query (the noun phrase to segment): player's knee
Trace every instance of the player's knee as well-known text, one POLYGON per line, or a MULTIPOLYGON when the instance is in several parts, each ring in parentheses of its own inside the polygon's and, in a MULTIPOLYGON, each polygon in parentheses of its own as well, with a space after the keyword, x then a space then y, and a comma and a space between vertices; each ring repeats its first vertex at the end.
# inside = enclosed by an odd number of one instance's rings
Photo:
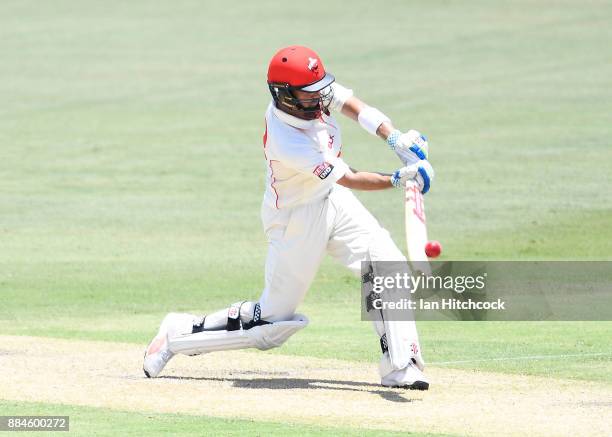
POLYGON ((287 305, 277 301, 271 303, 267 298, 259 302, 260 314, 260 318, 268 322, 276 322, 290 320, 292 319, 295 313, 295 307, 291 305, 287 305))
POLYGON ((251 328, 248 332, 248 336, 252 338, 255 347, 261 350, 265 350, 280 346, 286 342, 291 336, 308 325, 308 320, 304 315, 298 314, 294 314, 291 318, 273 322, 251 328))
MULTIPOLYGON (((252 342, 252 346, 262 350, 278 347, 285 343, 289 337, 299 330, 307 326, 309 320, 304 316, 299 314, 295 314, 293 310, 270 312, 267 305, 256 302, 235 303, 233 307, 239 309, 233 315, 240 321, 240 328, 252 342)), ((231 327, 231 314, 228 318, 228 331, 231 327)), ((239 329, 237 324, 234 329, 239 329)))

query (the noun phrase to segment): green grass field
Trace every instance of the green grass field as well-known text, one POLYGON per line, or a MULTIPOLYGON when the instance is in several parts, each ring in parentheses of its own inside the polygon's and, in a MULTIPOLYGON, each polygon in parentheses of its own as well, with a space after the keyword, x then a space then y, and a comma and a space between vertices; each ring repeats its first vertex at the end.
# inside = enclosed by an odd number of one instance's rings
MULTIPOLYGON (((254 435, 288 435, 295 434, 307 436, 323 436, 332 434, 339 436, 363 436, 372 437, 381 435, 400 436, 416 436, 416 434, 383 431, 318 427, 320 426, 296 425, 270 422, 224 419, 209 417, 169 414, 135 413, 66 405, 0 401, 0 407, 3 415, 62 415, 71 417, 70 433, 85 435, 115 435, 119 433, 125 436, 160 435, 201 435, 204 429, 211 435, 237 436, 244 435, 245 430, 254 430, 254 435)), ((444 437, 444 434, 418 434, 419 437, 444 437)), ((36 435, 45 434, 37 432, 36 435)))
MULTIPOLYGON (((266 244, 259 217, 265 172, 261 141, 264 111, 269 99, 265 81, 268 59, 281 46, 297 43, 314 47, 324 59, 326 68, 364 100, 386 112, 400 129, 416 128, 428 135, 437 179, 427 201, 430 236, 442 242, 447 260, 612 260, 612 59, 608 54, 612 38, 612 5, 606 1, 478 2, 435 1, 426 3, 310 2, 309 8, 267 1, 223 4, 212 2, 39 2, 10 0, 0 6, 0 334, 10 334, 130 342, 146 345, 166 311, 209 312, 241 299, 257 299, 262 287, 266 244)), ((612 382, 612 322, 422 322, 419 327, 425 359, 437 366, 612 382)), ((326 260, 301 309, 311 320, 311 326, 273 353, 374 362, 380 353, 369 323, 359 321, 359 284, 348 271, 326 260)), ((211 418, 151 416, 67 406, 37 405, 7 401, 0 403, 0 414, 70 413, 91 423, 81 434, 110 434, 109 420, 128 430, 197 433, 203 428, 290 434, 293 425, 211 418)), ((400 163, 386 146, 343 117, 344 159, 357 169, 391 171, 400 163)), ((403 207, 396 191, 358 195, 404 248, 403 207)), ((313 424, 310 434, 327 433, 313 424)))

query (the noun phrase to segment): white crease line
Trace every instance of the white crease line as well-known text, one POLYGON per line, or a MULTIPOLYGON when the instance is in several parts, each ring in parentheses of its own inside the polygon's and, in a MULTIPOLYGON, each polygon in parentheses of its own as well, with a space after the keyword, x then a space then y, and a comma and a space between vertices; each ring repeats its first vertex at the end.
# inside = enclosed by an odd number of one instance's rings
POLYGON ((492 358, 486 359, 464 360, 450 361, 434 362, 430 362, 426 364, 435 365, 457 364, 470 363, 482 362, 505 361, 534 360, 559 359, 559 358, 582 357, 609 356, 612 356, 612 352, 610 353, 595 353, 575 354, 553 355, 540 355, 528 356, 510 357, 492 358))

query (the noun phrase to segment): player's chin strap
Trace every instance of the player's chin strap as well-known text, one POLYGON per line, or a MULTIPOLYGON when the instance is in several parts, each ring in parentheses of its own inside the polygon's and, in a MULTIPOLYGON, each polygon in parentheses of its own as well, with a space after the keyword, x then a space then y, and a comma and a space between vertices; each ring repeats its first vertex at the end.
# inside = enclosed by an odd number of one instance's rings
POLYGON ((193 355, 217 351, 241 349, 254 347, 261 350, 265 350, 282 345, 291 335, 307 326, 309 320, 304 316, 296 313, 288 320, 269 322, 261 319, 261 309, 259 303, 241 301, 231 305, 227 310, 227 322, 225 326, 205 327, 206 317, 193 326, 191 334, 169 338, 169 347, 172 352, 193 355))

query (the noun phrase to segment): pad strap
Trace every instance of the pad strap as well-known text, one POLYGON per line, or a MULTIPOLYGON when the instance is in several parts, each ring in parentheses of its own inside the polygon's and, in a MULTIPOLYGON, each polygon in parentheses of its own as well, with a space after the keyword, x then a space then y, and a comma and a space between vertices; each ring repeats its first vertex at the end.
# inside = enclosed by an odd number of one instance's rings
POLYGON ((381 349, 383 354, 389 350, 388 347, 386 333, 380 337, 380 343, 381 349))
MULTIPOLYGON (((199 322, 193 324, 192 333, 197 333, 205 331, 232 331, 247 330, 257 326, 265 325, 271 323, 261 319, 261 308, 259 303, 254 303, 253 308, 253 315, 250 321, 246 322, 242 321, 243 315, 241 314, 242 308, 246 301, 243 301, 232 304, 227 310, 227 321, 225 325, 206 328, 205 326, 206 316, 203 316, 199 322)), ((248 321, 249 314, 245 314, 244 316, 248 321)))
POLYGON ((261 311, 260 304, 256 303, 254 307, 254 312, 253 317, 251 321, 247 323, 243 323, 242 327, 245 330, 251 329, 253 327, 267 324, 271 323, 261 319, 261 311))
POLYGON ((241 329, 242 325, 240 314, 241 308, 245 301, 242 301, 232 304, 228 309, 227 325, 226 330, 229 331, 235 331, 241 329))

